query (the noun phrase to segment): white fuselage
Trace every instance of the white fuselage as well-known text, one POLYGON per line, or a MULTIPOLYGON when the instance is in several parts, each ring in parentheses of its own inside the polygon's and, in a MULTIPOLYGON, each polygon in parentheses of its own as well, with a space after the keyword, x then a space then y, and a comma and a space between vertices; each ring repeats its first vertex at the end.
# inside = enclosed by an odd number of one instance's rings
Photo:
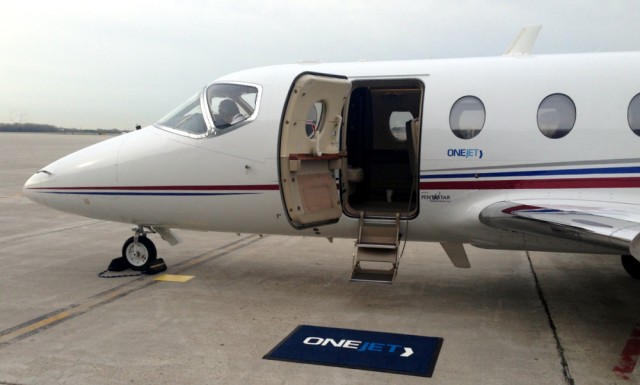
MULTIPOLYGON (((156 227, 198 230, 356 238, 359 219, 354 215, 342 215, 337 223, 298 229, 290 224, 281 191, 279 146, 284 112, 293 82, 304 72, 343 76, 355 86, 409 80, 421 85, 419 168, 419 194, 413 216, 408 216, 402 226, 408 240, 465 243, 494 248, 544 250, 610 252, 598 246, 500 230, 482 224, 477 218, 484 208, 496 202, 543 199, 547 201, 580 200, 591 206, 640 203, 640 137, 631 130, 628 116, 630 102, 640 91, 640 53, 532 56, 346 64, 303 64, 261 68, 228 75, 213 83, 246 83, 260 86, 259 108, 254 119, 229 133, 198 138, 154 125, 86 148, 46 166, 25 184, 25 194, 35 201, 60 210, 98 219, 156 227), (538 129, 538 107, 547 96, 556 94, 567 95, 576 107, 575 123, 569 133, 560 138, 548 138, 538 129), (458 138, 451 130, 452 106, 465 95, 481 100, 485 113, 481 130, 474 138, 458 138)), ((337 178, 346 178, 346 163, 335 174, 337 178)), ((342 135, 341 151, 348 150, 342 135)))

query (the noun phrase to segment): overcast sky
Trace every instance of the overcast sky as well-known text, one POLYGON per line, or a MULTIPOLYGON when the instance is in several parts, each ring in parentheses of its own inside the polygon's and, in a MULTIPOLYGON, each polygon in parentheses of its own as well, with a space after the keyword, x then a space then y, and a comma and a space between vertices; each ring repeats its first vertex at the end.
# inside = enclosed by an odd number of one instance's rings
POLYGON ((606 51, 640 51, 640 0, 320 0, 232 0, 154 1, 0 0, 0 122, 30 122, 77 128, 109 128, 130 129, 137 124, 150 125, 209 82, 224 74, 252 67, 309 60, 328 62, 363 60, 390 60, 501 55, 523 26, 542 23, 543 27, 533 50, 533 54, 606 51))

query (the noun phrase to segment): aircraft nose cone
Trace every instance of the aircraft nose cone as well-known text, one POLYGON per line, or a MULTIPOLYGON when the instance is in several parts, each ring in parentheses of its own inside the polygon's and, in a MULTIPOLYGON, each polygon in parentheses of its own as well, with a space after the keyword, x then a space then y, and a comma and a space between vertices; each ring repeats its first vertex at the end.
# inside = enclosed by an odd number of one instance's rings
POLYGON ((106 186, 117 186, 117 157, 125 136, 119 136, 93 145, 59 159, 41 169, 29 178, 24 185, 23 190, 24 195, 34 202, 62 211, 83 215, 87 215, 87 193, 91 191, 98 191, 106 186))
POLYGON ((45 170, 40 170, 29 178, 26 182, 23 187, 23 193, 26 197, 35 202, 39 203, 44 204, 44 194, 38 194, 38 191, 48 188, 51 184, 53 180, 53 175, 49 172, 45 170))

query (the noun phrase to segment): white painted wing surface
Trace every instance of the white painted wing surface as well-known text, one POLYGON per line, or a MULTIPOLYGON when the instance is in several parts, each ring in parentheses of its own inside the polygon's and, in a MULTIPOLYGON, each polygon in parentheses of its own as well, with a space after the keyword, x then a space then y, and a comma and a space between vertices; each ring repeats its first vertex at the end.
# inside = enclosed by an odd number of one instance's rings
POLYGON ((640 209, 639 205, 605 202, 560 200, 556 201, 534 200, 519 200, 517 201, 502 201, 488 206, 481 211, 479 218, 482 223, 495 228, 525 233, 549 236, 579 241, 606 247, 624 254, 630 254, 640 260, 640 209))

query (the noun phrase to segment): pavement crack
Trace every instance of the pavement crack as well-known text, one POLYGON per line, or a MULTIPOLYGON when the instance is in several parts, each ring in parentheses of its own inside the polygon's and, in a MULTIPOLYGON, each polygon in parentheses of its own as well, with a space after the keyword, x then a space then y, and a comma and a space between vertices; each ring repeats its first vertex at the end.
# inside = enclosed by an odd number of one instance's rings
POLYGON ((565 382, 569 385, 575 385, 575 382, 571 374, 565 354, 564 348, 560 338, 547 301, 531 259, 529 252, 527 250, 526 254, 535 283, 537 293, 545 311, 549 325, 556 343, 556 349, 559 355, 565 382))

